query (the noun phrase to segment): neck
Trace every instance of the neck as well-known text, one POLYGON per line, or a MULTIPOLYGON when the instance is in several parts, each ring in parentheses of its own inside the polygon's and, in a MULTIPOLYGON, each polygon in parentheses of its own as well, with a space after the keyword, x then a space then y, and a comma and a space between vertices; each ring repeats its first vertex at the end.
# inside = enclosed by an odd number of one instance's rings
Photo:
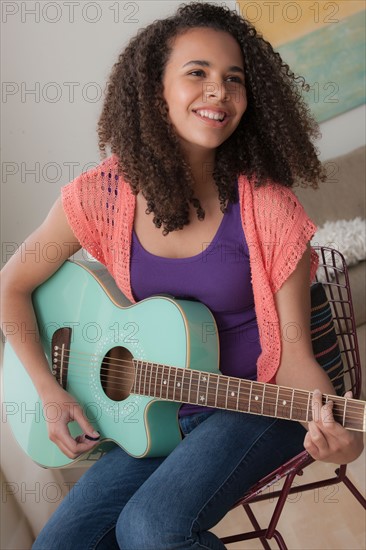
POLYGON ((191 169, 193 177, 193 185, 195 193, 198 198, 202 195, 204 196, 212 193, 213 187, 213 174, 215 162, 215 150, 207 149, 196 150, 185 151, 186 159, 191 169))

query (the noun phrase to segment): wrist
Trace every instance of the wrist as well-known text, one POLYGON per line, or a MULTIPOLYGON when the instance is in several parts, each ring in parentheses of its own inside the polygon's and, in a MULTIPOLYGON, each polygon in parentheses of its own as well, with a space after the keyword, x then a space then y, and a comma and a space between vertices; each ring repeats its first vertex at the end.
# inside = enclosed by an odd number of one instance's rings
POLYGON ((61 387, 57 381, 51 373, 48 374, 50 375, 44 375, 41 380, 37 381, 34 382, 37 392, 42 400, 44 400, 47 395, 48 394, 56 389, 58 389, 61 387))

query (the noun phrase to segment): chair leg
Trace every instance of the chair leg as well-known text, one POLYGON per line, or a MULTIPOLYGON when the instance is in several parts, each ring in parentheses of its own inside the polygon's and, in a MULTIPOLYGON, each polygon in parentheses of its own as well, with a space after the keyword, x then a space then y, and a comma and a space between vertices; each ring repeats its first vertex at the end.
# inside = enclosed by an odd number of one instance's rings
MULTIPOLYGON (((247 504, 243 504, 243 507, 252 525, 258 532, 262 530, 258 522, 249 505, 247 504)), ((271 549, 267 541, 264 537, 259 537, 263 547, 266 550, 271 550, 271 549)))
POLYGON ((276 529, 273 534, 273 537, 276 541, 280 549, 281 550, 288 550, 288 549, 282 536, 276 529))
MULTIPOLYGON (((344 476, 343 480, 342 480, 347 487, 351 492, 353 495, 363 507, 365 510, 366 508, 366 500, 360 492, 355 486, 349 479, 347 476, 344 476)), ((336 472, 337 473, 339 472, 339 468, 336 472)))

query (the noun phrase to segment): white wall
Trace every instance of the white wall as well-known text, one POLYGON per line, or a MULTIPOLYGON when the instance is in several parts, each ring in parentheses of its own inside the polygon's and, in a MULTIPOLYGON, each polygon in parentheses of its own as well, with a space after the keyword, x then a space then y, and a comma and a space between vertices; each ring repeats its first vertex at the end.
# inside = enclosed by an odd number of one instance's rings
MULTIPOLYGON (((99 158, 97 143, 96 126, 102 104, 101 94, 110 70, 118 55, 131 36, 135 35, 139 27, 145 26, 155 19, 172 14, 181 2, 175 0, 116 2, 112 1, 87 2, 82 0, 74 3, 74 10, 65 2, 4 2, 2 13, 2 77, 3 81, 2 126, 2 264, 8 259, 17 246, 42 221, 59 192, 60 187, 78 175, 90 163, 98 163, 99 158)), ((358 108, 322 125, 323 137, 319 144, 322 158, 327 158, 349 150, 365 142, 364 127, 364 108, 358 108)), ((226 5, 235 10, 235 1, 226 1, 226 5)))
POLYGON ((317 145, 320 151, 320 158, 324 160, 346 153, 366 143, 366 107, 363 105, 352 110, 326 121, 320 125, 322 136, 317 145))

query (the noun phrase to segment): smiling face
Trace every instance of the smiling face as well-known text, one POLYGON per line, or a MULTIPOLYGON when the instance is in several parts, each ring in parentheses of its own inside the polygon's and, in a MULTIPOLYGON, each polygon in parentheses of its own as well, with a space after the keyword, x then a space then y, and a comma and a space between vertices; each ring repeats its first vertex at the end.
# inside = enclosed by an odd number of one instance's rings
POLYGON ((240 47, 236 40, 228 33, 209 28, 192 28, 174 39, 172 52, 166 66, 163 78, 164 96, 168 106, 170 119, 179 137, 183 148, 187 153, 214 150, 226 140, 236 129, 247 106, 246 92, 244 82, 244 62, 240 47))

